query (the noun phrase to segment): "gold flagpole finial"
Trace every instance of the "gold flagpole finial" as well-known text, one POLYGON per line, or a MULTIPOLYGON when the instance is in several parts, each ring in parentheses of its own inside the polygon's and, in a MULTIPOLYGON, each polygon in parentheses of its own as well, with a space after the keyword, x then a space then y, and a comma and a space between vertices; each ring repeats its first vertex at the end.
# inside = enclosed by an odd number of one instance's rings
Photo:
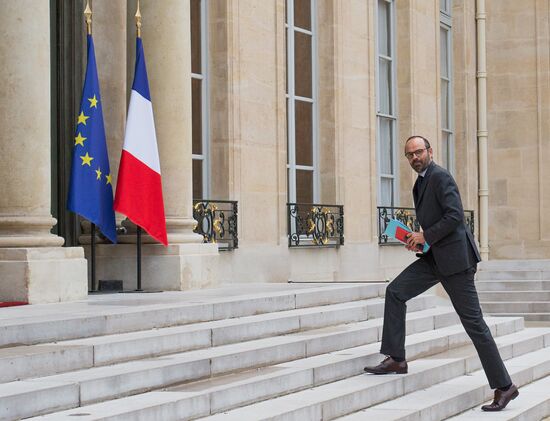
POLYGON ((137 2, 137 10, 135 15, 137 32, 137 37, 140 38, 141 36, 141 25, 142 25, 141 21, 140 4, 139 0, 137 2))
POLYGON ((85 9, 84 14, 86 22, 87 28, 87 34, 90 35, 92 34, 92 12, 89 5, 89 1, 87 0, 86 8, 85 9))

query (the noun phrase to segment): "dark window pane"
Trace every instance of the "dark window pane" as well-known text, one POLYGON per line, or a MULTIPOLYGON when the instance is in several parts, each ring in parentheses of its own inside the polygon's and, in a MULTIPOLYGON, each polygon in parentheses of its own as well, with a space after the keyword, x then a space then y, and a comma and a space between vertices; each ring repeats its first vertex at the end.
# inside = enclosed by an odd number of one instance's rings
POLYGON ((290 186, 292 185, 291 174, 291 169, 289 168, 288 167, 286 172, 287 178, 287 201, 290 202, 297 202, 296 197, 292 197, 291 192, 294 189, 290 186))
POLYGON ((201 89, 201 85, 202 81, 199 79, 192 79, 192 154, 202 154, 202 112, 201 89))
POLYGON ((392 132, 392 120, 380 117, 379 118, 379 136, 380 158, 380 173, 388 175, 393 173, 393 167, 392 163, 393 159, 392 140, 393 139, 392 132))
POLYGON ((311 0, 294 0, 294 26, 302 28, 302 29, 311 30, 311 0))
POLYGON ((391 77, 391 69, 392 63, 384 58, 379 58, 379 72, 378 76, 379 80, 379 112, 385 114, 391 115, 393 110, 392 111, 391 90, 392 86, 391 83, 392 82, 391 77))
POLYGON ((313 171, 301 170, 296 170, 296 201, 299 203, 313 203, 313 171))
POLYGON ((393 206, 393 183, 392 179, 386 178, 381 178, 381 192, 380 205, 383 206, 393 206))
POLYGON ((445 168, 450 169, 451 163, 452 152, 450 146, 450 134, 447 132, 442 132, 441 151, 442 160, 442 164, 445 168))
POLYGON ((287 94, 289 93, 288 88, 288 78, 289 70, 288 72, 289 67, 288 62, 289 64, 288 58, 289 60, 288 53, 288 40, 289 32, 288 27, 285 32, 284 42, 285 60, 285 93, 287 94))
POLYGON ((449 78, 448 59, 449 50, 448 52, 449 41, 448 39, 449 33, 447 29, 440 27, 440 55, 441 77, 449 78))
POLYGON ((390 4, 383 0, 378 0, 378 42, 379 54, 387 56, 391 56, 391 47, 390 43, 391 39, 390 35, 391 23, 390 4))
POLYGON ((193 159, 192 166, 192 171, 193 193, 193 199, 204 199, 203 194, 203 186, 202 167, 203 161, 197 159, 193 159))
POLYGON ((443 79, 441 81, 441 114, 442 128, 446 129, 450 129, 449 124, 449 82, 443 79))
POLYGON ((201 0, 190 0, 190 9, 191 41, 191 60, 192 72, 199 74, 201 73, 201 15, 200 11, 201 7, 201 0))
POLYGON ((295 32, 295 95, 312 98, 312 63, 311 36, 299 32, 295 32))
POLYGON ((289 100, 290 99, 286 98, 286 120, 287 148, 286 147, 287 151, 287 164, 290 164, 290 155, 289 148, 290 150, 289 141, 289 134, 288 136, 289 130, 289 100))
POLYGON ((295 132, 296 154, 296 165, 306 165, 313 166, 313 144, 312 129, 313 125, 312 116, 312 104, 303 101, 295 100, 295 132))

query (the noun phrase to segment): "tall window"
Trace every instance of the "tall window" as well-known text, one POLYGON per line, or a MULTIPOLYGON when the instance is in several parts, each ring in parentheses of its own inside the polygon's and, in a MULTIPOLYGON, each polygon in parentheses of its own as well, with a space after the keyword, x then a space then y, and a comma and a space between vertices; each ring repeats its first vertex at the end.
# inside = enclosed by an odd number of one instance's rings
POLYGON ((287 0, 286 4, 287 80, 286 92, 287 102, 287 151, 288 202, 313 203, 318 200, 318 161, 317 157, 318 149, 317 132, 316 51, 316 15, 316 0, 287 0))
POLYGON ((377 15, 377 128, 378 169, 379 183, 378 190, 379 204, 383 206, 395 206, 398 200, 398 187, 396 157, 397 121, 396 98, 395 29, 395 0, 378 0, 377 15))
POLYGON ((454 116, 453 112, 452 75, 452 51, 451 0, 440 0, 440 80, 441 102, 441 125, 442 129, 441 138, 442 165, 452 172, 454 169, 454 141, 453 124, 454 116))
POLYGON ((207 40, 207 0, 190 0, 191 40, 192 116, 192 161, 193 199, 204 199, 209 197, 209 147, 208 104, 207 53, 208 49, 207 40))

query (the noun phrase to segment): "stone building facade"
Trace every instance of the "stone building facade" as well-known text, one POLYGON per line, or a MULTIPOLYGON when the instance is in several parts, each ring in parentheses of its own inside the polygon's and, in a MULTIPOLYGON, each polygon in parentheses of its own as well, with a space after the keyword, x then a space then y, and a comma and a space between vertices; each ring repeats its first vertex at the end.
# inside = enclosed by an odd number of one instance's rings
MULTIPOLYGON (((487 229, 488 240, 481 250, 491 258, 550 258, 550 4, 545 0, 164 0, 141 0, 142 31, 159 147, 169 244, 167 249, 147 238, 143 250, 143 287, 176 290, 213 286, 223 282, 347 281, 388 279, 414 257, 400 247, 379 245, 379 208, 412 207, 411 189, 416 177, 402 155, 404 140, 413 133, 431 139, 436 161, 452 171, 461 191, 464 207, 474 212, 476 238, 487 229), (345 243, 337 247, 289 247, 289 203, 308 203, 343 206, 345 243), (238 248, 223 252, 194 232, 193 199, 237 201, 238 248), (488 196, 488 210, 479 223, 480 205, 488 196), (487 158, 479 150, 487 138, 487 158), (483 187, 484 173, 488 180, 488 189, 483 187)), ((64 210, 72 143, 85 63, 84 0, 0 0, 1 65, 0 142, 0 300, 11 301, 47 302, 83 298, 89 289, 90 225, 64 210)), ((134 65, 136 0, 92 0, 93 27, 113 185, 116 181, 134 65)), ((136 231, 118 214, 117 222, 129 228, 116 245, 100 242, 97 248, 97 277, 101 280, 122 279, 128 289, 134 288, 136 231)), ((303 235, 301 245, 312 244, 303 235)))

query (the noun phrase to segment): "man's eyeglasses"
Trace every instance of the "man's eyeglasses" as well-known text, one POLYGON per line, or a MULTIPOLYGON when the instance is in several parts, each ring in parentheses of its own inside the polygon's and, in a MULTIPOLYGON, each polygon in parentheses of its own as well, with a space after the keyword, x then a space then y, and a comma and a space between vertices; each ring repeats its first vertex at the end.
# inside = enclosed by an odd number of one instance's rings
POLYGON ((405 157, 410 160, 411 158, 412 160, 413 156, 420 157, 423 153, 424 151, 430 149, 428 148, 422 148, 424 149, 419 149, 412 152, 409 152, 405 153, 405 157))

